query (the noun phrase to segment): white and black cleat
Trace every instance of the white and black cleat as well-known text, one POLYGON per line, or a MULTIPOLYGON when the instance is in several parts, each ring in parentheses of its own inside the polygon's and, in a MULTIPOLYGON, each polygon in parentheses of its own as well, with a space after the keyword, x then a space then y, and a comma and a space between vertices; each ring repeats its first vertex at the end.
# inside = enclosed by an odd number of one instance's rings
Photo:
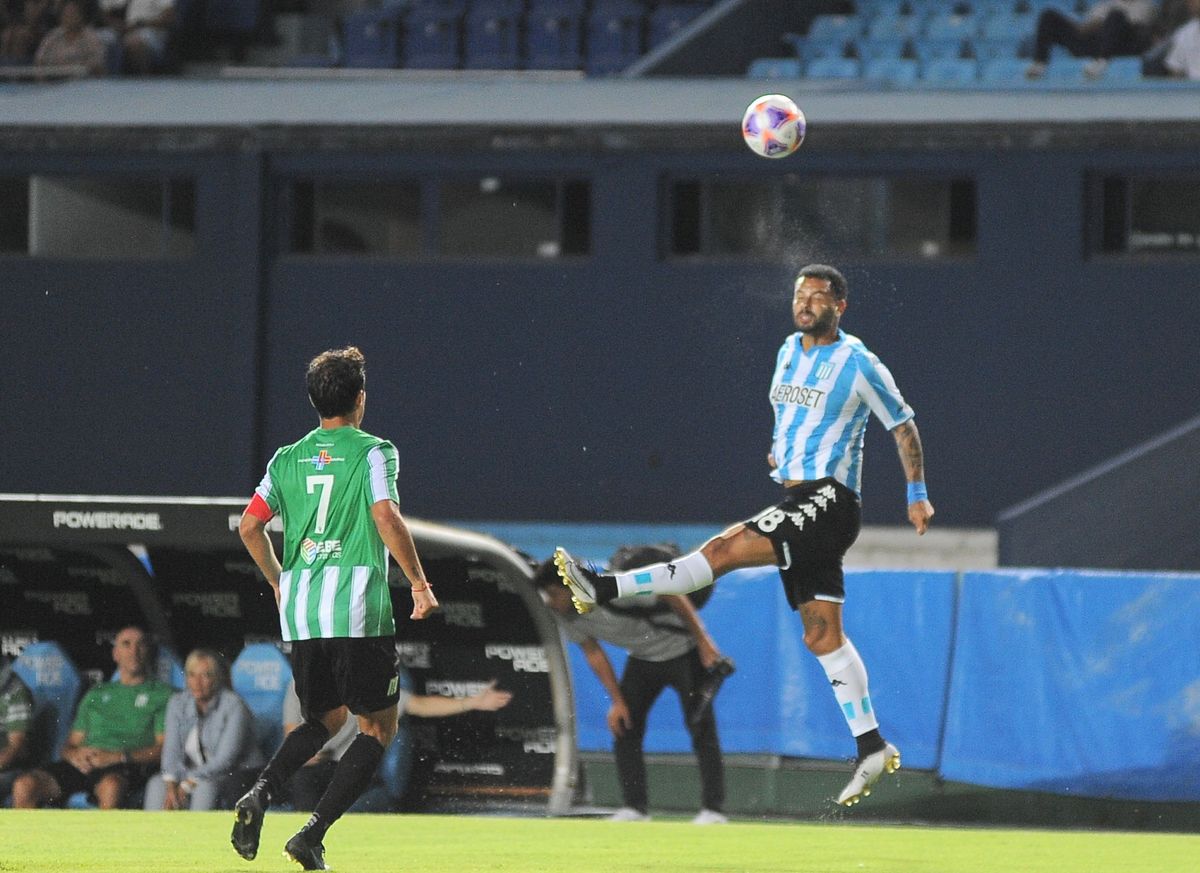
POLYGON ((860 802, 862 798, 870 795, 872 788, 884 773, 895 773, 901 766, 901 758, 899 749, 891 743, 886 743, 884 748, 863 758, 857 762, 855 772, 837 799, 838 804, 850 807, 860 802))

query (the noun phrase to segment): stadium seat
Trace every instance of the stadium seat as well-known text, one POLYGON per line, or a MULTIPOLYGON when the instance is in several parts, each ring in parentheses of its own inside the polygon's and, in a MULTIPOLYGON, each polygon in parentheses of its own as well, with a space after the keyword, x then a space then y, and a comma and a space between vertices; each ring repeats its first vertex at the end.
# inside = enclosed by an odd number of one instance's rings
POLYGON ((1085 74, 1085 70, 1091 59, 1066 56, 1051 57, 1042 76, 1042 81, 1051 84, 1083 84, 1091 81, 1085 74))
POLYGON ((926 83, 936 85, 962 85, 973 84, 977 81, 979 72, 977 60, 963 58, 938 58, 929 61, 922 66, 921 79, 926 83))
POLYGON ((675 34, 701 15, 708 7, 702 3, 665 3, 656 6, 649 16, 648 47, 652 49, 673 38, 675 34))
POLYGON ((792 34, 785 36, 785 40, 792 45, 797 57, 804 61, 810 61, 824 57, 846 57, 848 42, 840 38, 829 39, 808 37, 792 34))
POLYGON ((880 58, 865 62, 863 76, 868 80, 901 86, 915 83, 919 76, 919 65, 916 60, 905 58, 880 58))
POLYGON ((256 740, 265 757, 270 759, 283 737, 282 709, 287 687, 292 675, 289 661, 276 646, 268 643, 255 643, 245 647, 233 663, 231 670, 231 683, 233 690, 241 696, 254 715, 256 740))
POLYGON ((858 78, 861 72, 861 65, 858 60, 847 58, 825 58, 815 60, 809 64, 805 72, 807 78, 824 80, 853 79, 858 78))
POLYGON ((983 20, 979 30, 980 38, 986 40, 1007 40, 1018 41, 1035 32, 1036 18, 1028 14, 1020 14, 999 12, 989 16, 983 20))
POLYGON ((400 65, 400 14, 394 10, 380 9, 355 12, 345 17, 343 26, 344 38, 344 66, 354 68, 394 68, 400 65))
POLYGON ((983 39, 981 38, 967 43, 966 48, 967 52, 981 63, 995 59, 1020 57, 1021 51, 1021 38, 983 39))
POLYGON ((580 69, 583 65, 581 46, 582 38, 583 4, 558 0, 535 0, 526 17, 525 47, 526 65, 529 69, 580 69))
POLYGON ((882 39, 860 38, 853 43, 853 54, 861 61, 865 63, 879 59, 895 59, 903 57, 909 49, 909 41, 903 38, 890 38, 882 39))
POLYGON ((802 62, 796 58, 759 58, 752 61, 747 70, 747 77, 758 79, 789 79, 800 78, 802 74, 802 62))
POLYGON ((588 19, 586 62, 586 70, 590 75, 603 75, 621 71, 641 55, 644 17, 643 7, 632 0, 602 0, 594 5, 588 19))
POLYGON ((935 39, 960 39, 975 36, 979 29, 980 20, 972 14, 961 14, 954 11, 938 12, 932 16, 924 24, 924 37, 935 39))
POLYGON ((980 69, 980 80, 984 83, 991 85, 1016 86, 1023 86, 1030 83, 1025 74, 1029 64, 1029 60, 1013 57, 997 58, 982 62, 980 69))
POLYGON ((468 69, 516 69, 520 62, 520 28, 523 9, 520 0, 475 0, 466 16, 463 66, 468 69))
POLYGON ((874 40, 889 39, 901 39, 906 40, 920 34, 920 20, 915 16, 898 15, 886 12, 881 12, 872 19, 867 28, 866 33, 867 37, 874 40))
POLYGON ((29 753, 32 761, 42 763, 58 760, 60 750, 69 734, 78 700, 83 690, 83 679, 75 664, 57 643, 50 641, 41 641, 28 644, 13 663, 13 670, 30 689, 34 701, 33 725, 29 733, 31 742, 29 753))
POLYGON ((414 8, 405 19, 404 67, 411 69, 455 69, 461 66, 461 53, 462 15, 453 7, 445 8, 427 5, 421 5, 414 8))
POLYGON ((922 63, 926 64, 934 60, 960 58, 964 56, 965 41, 961 38, 933 39, 927 37, 913 41, 911 48, 913 56, 922 63))
POLYGON ((839 40, 844 43, 849 40, 855 39, 864 33, 864 20, 856 15, 830 15, 817 15, 811 23, 807 35, 810 39, 827 40, 839 40))
POLYGON ((1140 83, 1142 79, 1142 59, 1138 57, 1115 57, 1110 60, 1102 80, 1107 84, 1119 85, 1140 83))

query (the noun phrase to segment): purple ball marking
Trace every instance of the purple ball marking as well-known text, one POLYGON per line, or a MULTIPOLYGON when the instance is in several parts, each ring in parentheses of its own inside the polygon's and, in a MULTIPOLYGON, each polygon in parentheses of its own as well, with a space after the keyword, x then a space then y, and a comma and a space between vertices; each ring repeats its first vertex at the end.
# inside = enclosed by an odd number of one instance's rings
POLYGON ((776 107, 768 106, 766 112, 770 126, 774 129, 777 129, 788 120, 789 113, 776 107))
POLYGON ((760 132, 760 128, 758 122, 757 114, 752 114, 746 119, 745 126, 745 131, 747 135, 757 136, 760 132))

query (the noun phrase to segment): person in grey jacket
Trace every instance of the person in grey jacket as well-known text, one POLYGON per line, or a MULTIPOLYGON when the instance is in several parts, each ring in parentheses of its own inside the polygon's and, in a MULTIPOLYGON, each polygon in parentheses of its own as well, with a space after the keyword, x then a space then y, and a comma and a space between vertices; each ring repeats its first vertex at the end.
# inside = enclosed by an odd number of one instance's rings
POLYGON ((168 703, 160 772, 147 783, 144 805, 145 810, 207 810, 216 808, 221 781, 240 769, 261 767, 262 757, 254 738, 253 716, 245 703, 229 686, 227 670, 219 654, 201 647, 190 653, 184 663, 186 690, 176 693, 168 703))

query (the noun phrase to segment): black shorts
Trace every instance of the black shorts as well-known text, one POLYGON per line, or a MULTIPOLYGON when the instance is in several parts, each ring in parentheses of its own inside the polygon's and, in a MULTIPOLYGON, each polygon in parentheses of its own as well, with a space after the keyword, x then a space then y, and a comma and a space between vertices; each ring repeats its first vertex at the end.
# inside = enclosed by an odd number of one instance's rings
POLYGON ((747 528, 771 540, 789 604, 796 610, 802 604, 815 599, 842 603, 845 597, 842 561, 846 552, 857 538, 861 527, 861 504, 856 493, 832 478, 825 478, 787 488, 782 502, 764 510, 745 522, 747 528))
POLYGON ((111 775, 119 775, 125 780, 127 792, 141 787, 147 780, 146 769, 140 765, 122 763, 102 768, 94 769, 87 773, 83 773, 64 759, 47 765, 42 769, 52 777, 62 792, 56 803, 64 804, 70 796, 79 792, 86 792, 90 799, 94 799, 94 788, 105 777, 111 775))
POLYGON ((306 720, 316 719, 325 713, 345 704, 353 714, 360 715, 383 710, 395 705, 399 699, 399 660, 393 635, 379 637, 312 639, 292 642, 290 658, 301 710, 306 720))

